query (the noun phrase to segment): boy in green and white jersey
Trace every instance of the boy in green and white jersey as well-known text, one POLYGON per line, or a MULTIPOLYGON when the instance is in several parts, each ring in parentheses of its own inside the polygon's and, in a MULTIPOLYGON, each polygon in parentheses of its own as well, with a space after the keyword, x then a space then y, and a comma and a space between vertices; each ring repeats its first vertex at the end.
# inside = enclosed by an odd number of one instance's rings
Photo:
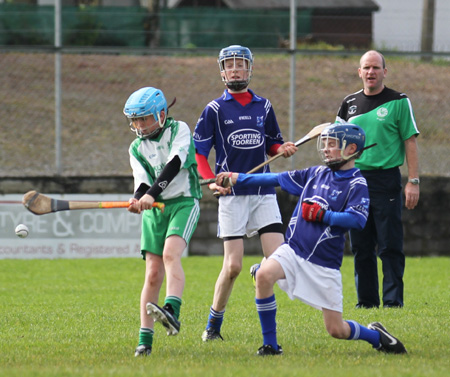
POLYGON ((150 87, 144 87, 133 93, 126 102, 124 112, 131 129, 139 137, 132 142, 129 149, 130 161, 134 178, 134 197, 129 200, 130 204, 128 211, 142 215, 141 253, 146 262, 145 279, 140 301, 140 310, 141 326, 139 334, 139 343, 134 356, 146 356, 151 354, 152 349, 155 321, 161 322, 166 329, 168 335, 177 335, 180 329, 179 318, 185 279, 181 261, 181 257, 188 244, 197 225, 200 214, 199 200, 202 196, 195 157, 195 149, 191 133, 187 124, 169 117, 167 103, 161 90, 150 87), (166 296, 162 307, 158 306, 159 291, 166 275, 166 296), (156 201, 165 204, 164 212, 152 207, 156 201))

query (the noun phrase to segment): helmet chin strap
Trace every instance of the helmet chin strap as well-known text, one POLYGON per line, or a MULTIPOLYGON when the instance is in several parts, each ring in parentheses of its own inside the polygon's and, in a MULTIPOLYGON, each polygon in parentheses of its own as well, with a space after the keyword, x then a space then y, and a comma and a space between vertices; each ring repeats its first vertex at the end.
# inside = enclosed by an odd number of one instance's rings
POLYGON ((227 88, 233 91, 240 91, 244 89, 248 86, 248 83, 245 81, 234 81, 230 82, 226 82, 226 84, 227 88))
POLYGON ((150 135, 145 138, 148 138, 153 139, 157 137, 158 137, 162 130, 162 128, 159 128, 157 129, 150 135))
POLYGON ((338 170, 348 162, 348 160, 340 160, 338 161, 334 161, 326 162, 326 165, 334 172, 338 171, 338 170))

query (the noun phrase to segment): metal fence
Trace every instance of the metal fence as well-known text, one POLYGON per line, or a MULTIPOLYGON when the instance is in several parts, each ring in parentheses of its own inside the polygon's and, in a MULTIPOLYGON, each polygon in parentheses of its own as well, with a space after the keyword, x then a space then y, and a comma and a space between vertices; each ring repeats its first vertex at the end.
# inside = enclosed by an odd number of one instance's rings
MULTIPOLYGON (((130 175, 127 149, 134 136, 129 130, 122 112, 125 101, 132 92, 144 86, 154 86, 163 89, 169 102, 176 96, 176 104, 169 110, 172 117, 187 122, 193 130, 200 114, 209 101, 220 96, 224 88, 220 78, 216 60, 218 51, 208 50, 186 53, 161 51, 151 54, 145 51, 87 49, 82 51, 62 51, 61 56, 61 176, 106 176, 130 175)), ((55 120, 55 54, 51 51, 0 51, 0 130, 0 177, 45 176, 57 175, 55 120)), ((444 58, 422 64, 418 57, 396 55, 386 53, 388 72, 385 85, 406 93, 411 98, 421 135, 419 139, 421 171, 422 175, 450 175, 449 163, 450 129, 450 66, 444 58)), ((344 96, 361 88, 362 84, 357 74, 360 51, 324 52, 298 51, 296 60, 295 121, 294 142, 316 125, 333 120, 344 96)), ((289 135, 289 120, 290 54, 285 51, 254 50, 255 57, 254 74, 250 87, 258 94, 270 98, 286 140, 289 135)), ((314 144, 305 144, 295 157, 295 166, 299 168, 319 163, 314 144)), ((273 170, 280 171, 291 167, 283 159, 274 163, 273 170)))

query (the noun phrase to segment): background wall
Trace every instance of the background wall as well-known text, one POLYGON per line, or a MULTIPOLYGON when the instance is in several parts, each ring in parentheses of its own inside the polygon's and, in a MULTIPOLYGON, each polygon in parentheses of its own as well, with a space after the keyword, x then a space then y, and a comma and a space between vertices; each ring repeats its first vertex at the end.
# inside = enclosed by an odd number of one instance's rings
MULTIPOLYGON (((418 207, 413 210, 403 209, 405 252, 408 256, 444 255, 450 256, 450 203, 450 177, 423 177, 421 181, 421 195, 418 207)), ((2 194, 19 193, 34 189, 43 193, 64 193, 67 200, 81 192, 88 194, 103 194, 107 193, 122 194, 129 194, 133 191, 132 179, 128 177, 73 177, 69 178, 45 177, 31 178, 4 178, 1 182, 2 194)), ((189 247, 189 255, 221 255, 223 251, 222 241, 217 238, 217 200, 205 187, 203 199, 201 201, 201 213, 200 220, 189 247)), ((284 224, 287 223, 297 202, 297 198, 279 190, 277 193, 284 224)), ((249 255, 262 255, 258 236, 256 236, 245 240, 245 252, 249 255)), ((0 204, 0 212, 6 206, 0 204)), ((348 245, 345 253, 349 253, 348 245)), ((42 215, 41 218, 51 215, 42 215)))

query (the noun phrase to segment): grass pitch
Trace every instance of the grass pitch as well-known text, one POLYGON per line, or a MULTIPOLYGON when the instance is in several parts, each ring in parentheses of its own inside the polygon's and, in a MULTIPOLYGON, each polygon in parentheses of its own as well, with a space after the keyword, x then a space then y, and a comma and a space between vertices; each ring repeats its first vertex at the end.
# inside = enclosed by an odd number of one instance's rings
POLYGON ((353 281, 353 262, 351 257, 345 257, 342 270, 344 285, 344 318, 355 320, 365 325, 373 321, 380 321, 396 336, 403 341, 409 353, 405 355, 389 355, 378 353, 366 342, 337 340, 330 337, 324 328, 321 313, 297 301, 291 301, 276 287, 278 338, 285 352, 284 356, 261 358, 254 355, 257 349, 263 343, 254 302, 254 289, 248 274, 249 267, 261 259, 257 257, 245 257, 243 272, 236 282, 226 313, 222 333, 226 341, 203 344, 201 334, 206 324, 216 278, 221 267, 222 257, 190 257, 182 260, 187 278, 180 320, 182 324, 180 335, 168 338, 161 324, 155 325, 155 337, 152 356, 145 358, 134 358, 134 350, 137 344, 139 325, 139 296, 143 281, 144 262, 139 259, 45 260, 0 260, 0 376, 178 376, 347 376, 447 376, 450 369, 450 278, 450 258, 407 258, 405 280, 405 309, 355 310, 356 297, 353 281))

